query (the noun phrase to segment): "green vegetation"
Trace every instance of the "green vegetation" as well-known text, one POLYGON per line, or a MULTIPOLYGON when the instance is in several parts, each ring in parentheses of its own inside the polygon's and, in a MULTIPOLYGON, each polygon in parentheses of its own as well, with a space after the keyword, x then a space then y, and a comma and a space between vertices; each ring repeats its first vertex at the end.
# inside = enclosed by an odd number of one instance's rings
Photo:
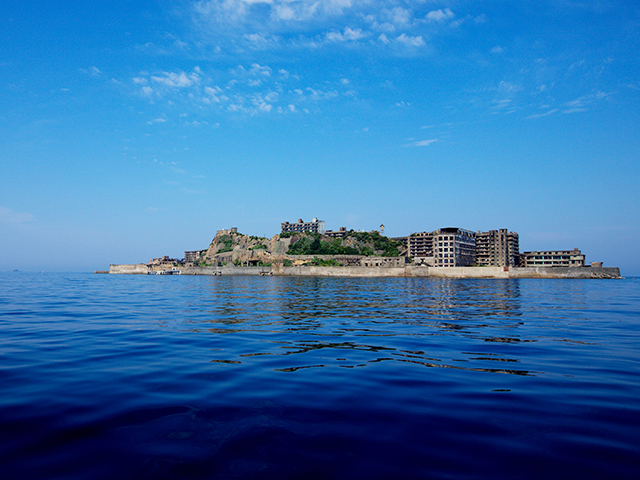
POLYGON ((335 259, 325 260, 315 257, 313 258, 315 259, 305 262, 304 265, 321 266, 340 266, 340 265, 335 259))
MULTIPOLYGON (((372 244, 374 251, 379 252, 381 251, 381 256, 394 257, 400 255, 400 249, 402 246, 402 242, 392 240, 379 234, 379 232, 356 232, 352 230, 346 236, 354 238, 361 242, 368 244, 372 244)), ((362 253, 365 255, 373 255, 373 253, 369 254, 362 253)))
POLYGON ((259 244, 249 248, 249 250, 267 249, 267 246, 263 244, 259 244))
POLYGON ((292 261, 288 259, 284 259, 284 263, 283 261, 284 267, 289 267, 293 266, 293 262, 292 261))
POLYGON ((219 244, 223 244, 220 248, 217 253, 223 253, 228 252, 233 250, 233 240, 230 235, 222 235, 219 239, 219 244))
POLYGON ((279 234, 280 239, 289 238, 295 235, 297 233, 295 232, 283 232, 279 234))
POLYGON ((300 235, 300 238, 295 242, 291 244, 287 252, 288 255, 360 255, 369 256, 378 255, 392 257, 399 256, 402 243, 382 236, 377 232, 358 232, 350 231, 344 238, 328 239, 319 234, 308 232, 300 235), (343 242, 349 238, 356 239, 356 246, 345 246, 343 242))

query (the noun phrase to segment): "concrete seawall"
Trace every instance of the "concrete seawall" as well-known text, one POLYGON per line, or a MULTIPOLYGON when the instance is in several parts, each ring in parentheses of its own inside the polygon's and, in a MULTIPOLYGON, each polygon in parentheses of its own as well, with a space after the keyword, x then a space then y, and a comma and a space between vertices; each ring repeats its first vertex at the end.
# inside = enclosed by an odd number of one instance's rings
POLYGON ((111 274, 148 274, 148 267, 144 264, 123 264, 117 265, 111 264, 108 273, 111 274))
MULTIPOLYGON (((313 276, 336 277, 422 277, 445 278, 484 278, 495 279, 518 278, 577 279, 592 279, 621 278, 619 267, 512 267, 508 268, 498 267, 432 267, 408 265, 401 267, 323 267, 318 266, 272 267, 238 267, 234 266, 212 267, 178 267, 182 275, 243 275, 262 276, 266 275, 281 276, 313 276)), ((149 270, 145 264, 133 265, 110 265, 109 274, 148 274, 149 270)))

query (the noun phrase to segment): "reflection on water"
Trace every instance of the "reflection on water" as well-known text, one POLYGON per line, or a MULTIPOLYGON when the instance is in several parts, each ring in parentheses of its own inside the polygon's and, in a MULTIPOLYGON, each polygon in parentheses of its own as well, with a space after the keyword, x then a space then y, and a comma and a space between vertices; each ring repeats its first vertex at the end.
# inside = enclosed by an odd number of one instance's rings
POLYGON ((510 358, 515 352, 492 348, 469 355, 464 352, 466 346, 477 345, 479 341, 490 343, 523 344, 537 340, 525 337, 517 330, 522 324, 520 301, 520 286, 518 280, 500 280, 392 279, 270 278, 257 280, 251 277, 213 277, 207 284, 208 291, 194 298, 188 308, 207 313, 195 319, 187 319, 184 326, 190 330, 210 334, 242 337, 244 345, 255 345, 255 351, 237 351, 234 341, 226 340, 234 346, 212 352, 214 362, 238 364, 248 357, 279 356, 278 363, 268 362, 274 371, 294 372, 304 368, 334 367, 347 368, 365 367, 374 362, 396 361, 429 367, 448 368, 472 371, 531 375, 530 370, 517 368, 496 368, 495 362, 519 363, 519 358, 510 358))
POLYGON ((0 465, 3 478, 268 479, 445 478, 449 479, 540 478, 640 478, 640 364, 637 349, 640 338, 640 281, 407 279, 241 277, 30 275, 0 276, 0 465))

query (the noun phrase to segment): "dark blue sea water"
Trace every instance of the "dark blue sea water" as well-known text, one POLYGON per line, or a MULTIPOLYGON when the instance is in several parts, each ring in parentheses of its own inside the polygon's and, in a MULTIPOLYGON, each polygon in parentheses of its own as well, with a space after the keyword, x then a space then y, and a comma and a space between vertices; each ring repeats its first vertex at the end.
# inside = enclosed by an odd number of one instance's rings
POLYGON ((275 277, 129 276, 74 274, 0 273, 0 478, 5 479, 380 479, 476 479, 521 478, 640 479, 640 280, 503 280, 284 278, 275 277))

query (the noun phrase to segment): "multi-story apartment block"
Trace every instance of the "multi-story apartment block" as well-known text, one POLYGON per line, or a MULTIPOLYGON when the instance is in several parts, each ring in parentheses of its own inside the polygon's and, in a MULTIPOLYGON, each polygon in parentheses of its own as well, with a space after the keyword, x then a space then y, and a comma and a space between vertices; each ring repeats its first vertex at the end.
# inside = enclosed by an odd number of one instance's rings
POLYGON ((476 241, 474 232, 454 227, 449 227, 430 232, 412 233, 407 239, 408 256, 412 258, 417 262, 434 266, 450 267, 459 266, 472 266, 475 262, 475 257, 476 241))
POLYGON ((433 240, 433 248, 435 260, 435 266, 443 267, 466 266, 472 266, 475 262, 475 257, 476 241, 474 232, 455 227, 441 228, 434 233, 433 240))
POLYGON ((475 262, 477 265, 494 266, 503 266, 501 267, 516 266, 519 264, 519 238, 518 234, 514 232, 509 232, 505 229, 485 231, 476 233, 476 257, 475 262))
POLYGON ((281 224, 281 233, 290 232, 300 233, 303 232, 311 232, 315 233, 324 234, 325 232, 325 222, 314 217, 311 222, 304 222, 299 218, 297 223, 293 223, 285 222, 281 224))
POLYGON ((420 232, 411 234, 406 240, 408 252, 408 256, 412 258, 420 258, 433 257, 433 242, 434 232, 420 232))
POLYGON ((535 267, 539 266, 550 267, 581 267, 585 265, 585 257, 578 248, 572 250, 556 251, 537 251, 525 252, 520 255, 520 266, 527 267, 535 267))
POLYGON ((346 227, 340 227, 338 231, 326 230, 324 233, 324 235, 334 238, 341 238, 347 235, 348 231, 347 233, 346 227))
POLYGON ((196 262, 200 261, 205 254, 206 254, 207 250, 198 250, 194 251, 185 251, 185 255, 184 260, 186 262, 196 262))

